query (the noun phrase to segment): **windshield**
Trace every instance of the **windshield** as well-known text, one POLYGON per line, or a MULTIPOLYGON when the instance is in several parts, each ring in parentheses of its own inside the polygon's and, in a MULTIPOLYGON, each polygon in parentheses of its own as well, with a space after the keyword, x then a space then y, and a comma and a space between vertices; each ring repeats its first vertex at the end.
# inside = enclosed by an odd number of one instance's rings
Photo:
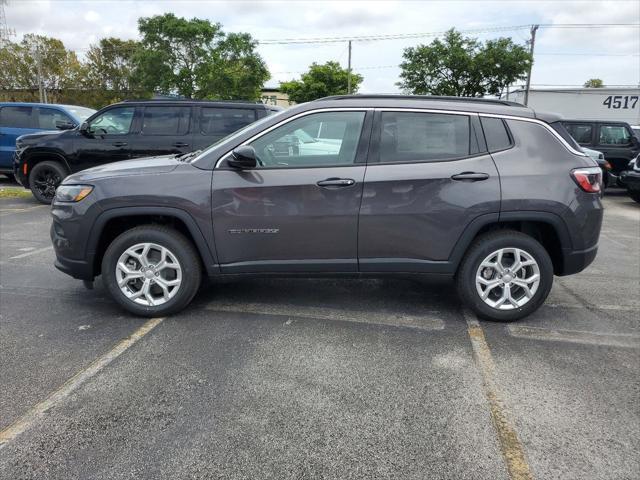
POLYGON ((86 120, 88 118, 96 112, 96 110, 84 107, 69 106, 65 106, 66 110, 72 113, 82 121, 86 120))
POLYGON ((198 156, 190 161, 194 162, 206 155, 210 151, 223 143, 232 141, 234 139, 242 135, 243 133, 252 128, 260 125, 266 122, 284 114, 287 110, 283 110, 271 115, 270 115, 248 125, 230 134, 215 142, 202 151, 198 156))

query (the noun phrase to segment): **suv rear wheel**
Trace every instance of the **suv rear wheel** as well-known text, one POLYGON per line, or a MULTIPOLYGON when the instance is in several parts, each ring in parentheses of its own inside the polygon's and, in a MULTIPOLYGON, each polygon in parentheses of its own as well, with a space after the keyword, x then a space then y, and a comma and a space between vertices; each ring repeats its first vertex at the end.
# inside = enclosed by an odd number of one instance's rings
POLYGON ((60 163, 53 161, 44 161, 35 165, 29 175, 29 186, 35 198, 42 203, 46 204, 50 204, 53 200, 55 193, 57 187, 68 174, 65 168, 60 163))
POLYGON ((504 230, 485 234, 476 239, 465 256, 457 274, 457 284, 459 295, 468 306, 481 318, 499 321, 512 321, 525 317, 539 308, 549 294, 553 281, 553 264, 545 248, 532 237, 517 231, 504 230))
POLYGON ((198 255, 191 242, 175 230, 167 227, 148 225, 134 228, 119 235, 108 247, 102 260, 102 274, 103 280, 112 297, 122 306, 133 314, 150 317, 168 315, 180 311, 190 302, 197 292, 201 282, 201 267, 198 255))

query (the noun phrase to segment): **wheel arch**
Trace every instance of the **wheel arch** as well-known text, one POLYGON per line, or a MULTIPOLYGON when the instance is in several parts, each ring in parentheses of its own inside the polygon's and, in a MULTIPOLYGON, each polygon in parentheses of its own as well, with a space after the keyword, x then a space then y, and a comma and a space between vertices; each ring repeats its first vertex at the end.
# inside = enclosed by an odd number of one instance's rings
POLYGON ((36 165, 44 161, 55 161, 61 163, 68 173, 71 173, 71 168, 65 156, 60 152, 48 150, 37 150, 25 156, 23 161, 27 166, 28 172, 27 177, 30 176, 32 168, 36 165))
POLYGON ((193 217, 187 212, 178 208, 166 207, 121 207, 104 211, 98 217, 91 228, 87 244, 87 260, 92 267, 93 275, 100 275, 102 259, 108 246, 119 234, 133 227, 144 225, 164 225, 173 227, 185 236, 195 247, 204 268, 209 276, 218 273, 216 263, 210 247, 193 217))
POLYGON ((531 236, 541 243, 550 255, 554 268, 554 274, 561 275, 565 271, 564 260, 566 252, 572 251, 572 244, 565 222, 557 215, 549 212, 527 211, 519 211, 515 212, 503 212, 499 214, 490 214, 477 217, 465 230, 455 246, 450 257, 450 261, 457 270, 466 252, 476 238, 488 232, 504 229, 515 230, 531 236))

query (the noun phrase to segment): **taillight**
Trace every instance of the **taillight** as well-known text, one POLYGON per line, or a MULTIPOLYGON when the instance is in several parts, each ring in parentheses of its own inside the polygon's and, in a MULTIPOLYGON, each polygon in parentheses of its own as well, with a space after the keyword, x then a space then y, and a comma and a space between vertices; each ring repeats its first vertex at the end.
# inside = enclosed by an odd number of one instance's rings
POLYGON ((576 169, 571 172, 571 176, 578 186, 584 191, 590 193, 597 193, 601 192, 602 186, 602 170, 598 167, 588 167, 586 168, 582 168, 576 169))

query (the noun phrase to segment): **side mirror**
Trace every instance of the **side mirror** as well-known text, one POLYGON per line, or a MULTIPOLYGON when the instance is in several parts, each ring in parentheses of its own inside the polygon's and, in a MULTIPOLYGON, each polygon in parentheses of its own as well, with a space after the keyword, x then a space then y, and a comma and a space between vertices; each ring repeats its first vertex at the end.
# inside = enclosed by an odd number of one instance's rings
POLYGON ((253 147, 245 145, 246 146, 240 146, 236 148, 232 151, 232 156, 226 161, 231 167, 239 169, 250 169, 255 168, 257 164, 256 153, 253 147))
POLYGON ((86 121, 82 123, 79 128, 80 133, 84 134, 84 135, 88 134, 89 129, 89 125, 86 121))
POLYGON ((72 129, 76 126, 72 123, 67 121, 61 120, 59 120, 55 122, 55 124, 56 128, 60 130, 67 130, 72 129))

